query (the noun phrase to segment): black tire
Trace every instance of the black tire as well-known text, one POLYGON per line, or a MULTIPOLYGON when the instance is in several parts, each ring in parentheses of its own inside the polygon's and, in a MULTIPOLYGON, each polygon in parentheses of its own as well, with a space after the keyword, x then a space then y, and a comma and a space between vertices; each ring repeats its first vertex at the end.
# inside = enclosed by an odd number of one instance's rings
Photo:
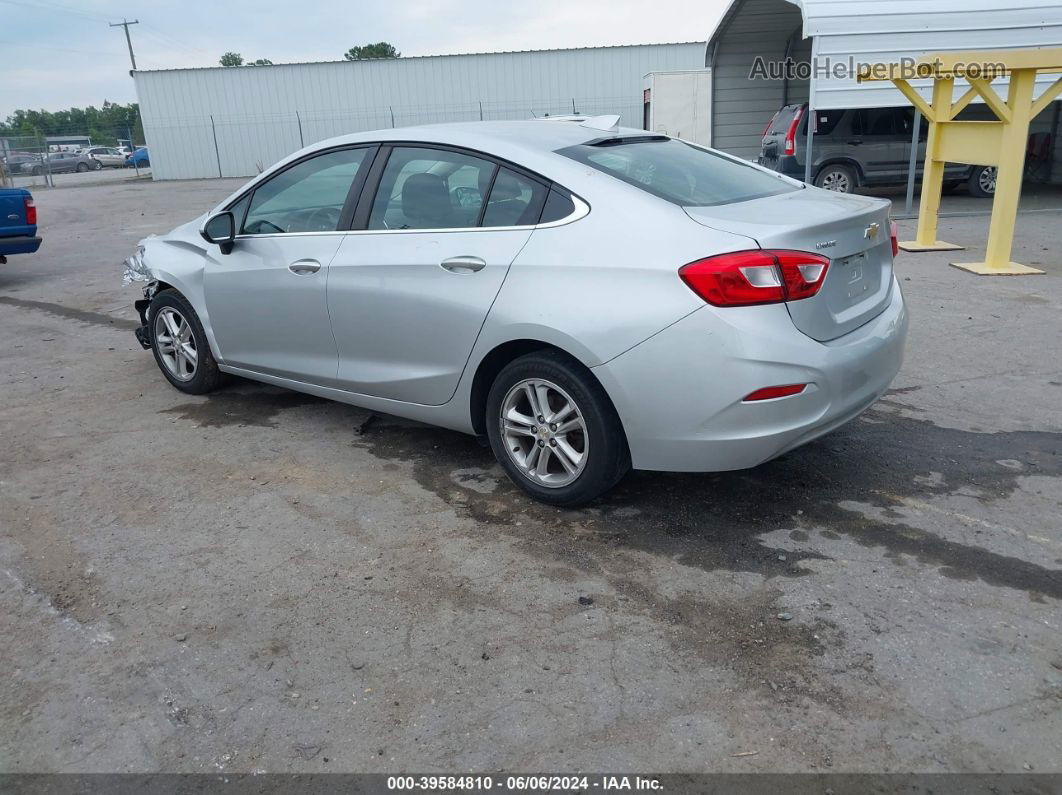
POLYGON ((972 196, 980 198, 990 198, 994 196, 995 190, 995 183, 996 167, 992 166, 975 166, 968 180, 968 191, 972 196))
POLYGON ((814 186, 842 193, 852 193, 858 186, 857 174, 853 168, 842 164, 830 164, 821 168, 814 180, 814 186))
POLYGON ((218 389, 226 380, 225 374, 220 371, 211 351, 202 325, 194 309, 186 299, 175 290, 167 289, 156 294, 149 305, 147 315, 147 328, 152 344, 152 352, 159 368, 172 386, 182 392, 190 394, 205 394, 218 389), (180 314, 189 324, 197 356, 197 361, 194 374, 189 380, 182 380, 176 377, 164 362, 155 333, 156 320, 160 311, 167 307, 171 308, 180 314))
POLYGON ((93 170, 101 170, 103 167, 101 162, 97 160, 98 161, 94 161, 93 167, 92 165, 93 170))
POLYGON ((89 170, 89 166, 84 163, 79 163, 76 167, 76 171, 80 173, 84 173, 89 170))
POLYGON ((497 459, 512 481, 538 501, 562 507, 575 507, 588 503, 614 486, 630 469, 630 457, 625 434, 618 416, 605 391, 585 366, 560 351, 542 351, 523 356, 511 362, 502 369, 491 386, 486 403, 486 425, 489 442, 497 459), (540 379, 551 382, 562 389, 578 408, 585 426, 585 464, 573 482, 557 487, 546 486, 530 478, 509 454, 501 426, 502 408, 506 397, 514 386, 527 379, 540 379))
POLYGON ((31 170, 31 174, 34 176, 39 176, 43 174, 41 166, 34 166, 31 170))

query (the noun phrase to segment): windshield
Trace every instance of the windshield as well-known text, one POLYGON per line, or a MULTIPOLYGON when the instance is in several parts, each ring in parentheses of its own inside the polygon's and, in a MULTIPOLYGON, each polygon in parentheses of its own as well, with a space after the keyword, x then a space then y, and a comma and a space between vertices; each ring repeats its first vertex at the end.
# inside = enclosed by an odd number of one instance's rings
POLYGON ((595 144, 584 144, 562 149, 558 153, 588 165, 658 197, 682 206, 709 206, 734 203, 797 190, 794 186, 753 166, 675 139, 644 136, 639 138, 616 139, 595 144))

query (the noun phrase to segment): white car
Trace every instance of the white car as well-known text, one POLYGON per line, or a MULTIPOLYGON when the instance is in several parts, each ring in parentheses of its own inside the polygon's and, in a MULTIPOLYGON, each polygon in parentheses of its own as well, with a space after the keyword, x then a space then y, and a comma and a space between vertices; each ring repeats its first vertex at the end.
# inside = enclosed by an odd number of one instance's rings
POLYGON ((112 147, 93 147, 81 150, 81 153, 86 155, 97 161, 103 167, 121 168, 125 166, 125 157, 118 148, 112 147))
POLYGON ((488 438, 497 460, 515 482, 537 499, 566 507, 587 502, 614 485, 630 469, 713 471, 754 467, 852 420, 882 396, 900 367, 908 317, 892 265, 896 241, 885 200, 823 191, 721 153, 641 130, 617 128, 614 118, 564 122, 480 122, 359 133, 322 142, 295 153, 248 183, 204 216, 142 243, 129 268, 148 277, 138 334, 174 388, 197 395, 218 388, 229 373, 488 438))

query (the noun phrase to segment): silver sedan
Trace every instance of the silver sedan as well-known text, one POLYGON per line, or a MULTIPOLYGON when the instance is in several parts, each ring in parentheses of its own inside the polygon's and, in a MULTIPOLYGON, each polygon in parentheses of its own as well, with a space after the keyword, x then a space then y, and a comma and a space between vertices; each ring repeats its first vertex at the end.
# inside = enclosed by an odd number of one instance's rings
POLYGON ((488 438, 498 462, 517 484, 538 500, 564 506, 583 504, 608 490, 630 470, 717 471, 754 467, 852 420, 881 397, 900 368, 908 318, 893 268, 895 237, 886 200, 822 191, 716 151, 645 131, 618 128, 616 116, 587 119, 453 124, 354 134, 316 144, 290 156, 250 182, 207 214, 141 245, 127 266, 147 281, 138 337, 174 388, 197 395, 215 390, 232 374, 488 438))

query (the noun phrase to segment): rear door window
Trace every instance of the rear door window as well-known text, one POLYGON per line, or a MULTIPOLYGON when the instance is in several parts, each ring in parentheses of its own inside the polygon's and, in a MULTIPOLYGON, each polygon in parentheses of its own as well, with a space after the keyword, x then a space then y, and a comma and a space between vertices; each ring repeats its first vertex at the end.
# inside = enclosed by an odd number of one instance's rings
POLYGON ((873 108, 869 109, 861 109, 856 112, 852 122, 852 134, 859 136, 892 136, 896 134, 896 115, 891 108, 873 108))
POLYGON ((546 197, 546 188, 540 183, 519 174, 507 168, 501 168, 495 179, 489 195, 481 226, 489 227, 525 226, 537 223, 546 197))
POLYGON ((390 229, 400 230, 473 228, 478 225, 485 198, 497 167, 495 163, 459 152, 441 149, 399 146, 392 151, 383 173, 372 205, 367 228, 371 230, 390 229))
POLYGON ((608 139, 599 143, 583 144, 559 150, 559 154, 569 157, 665 200, 683 206, 709 206, 739 202, 799 190, 781 178, 739 161, 679 140, 652 136, 608 139))

